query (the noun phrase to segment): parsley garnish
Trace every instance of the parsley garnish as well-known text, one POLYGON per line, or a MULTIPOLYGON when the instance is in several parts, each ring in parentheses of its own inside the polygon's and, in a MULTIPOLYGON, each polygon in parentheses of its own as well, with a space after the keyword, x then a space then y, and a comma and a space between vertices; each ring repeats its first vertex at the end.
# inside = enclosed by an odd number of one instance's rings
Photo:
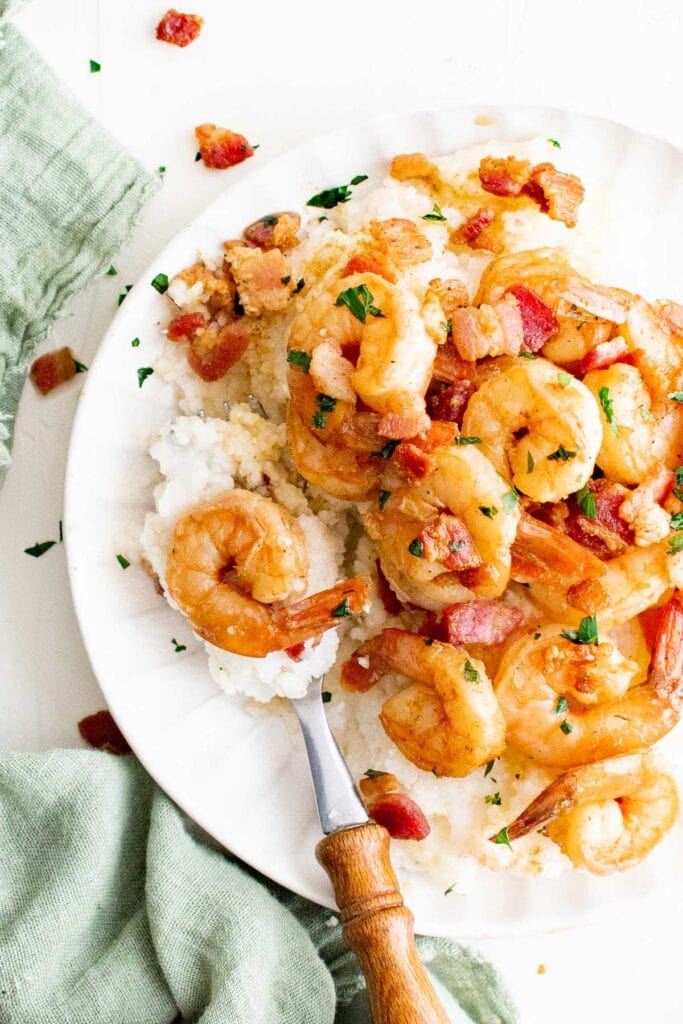
POLYGON ((573 730, 573 728, 569 721, 565 720, 560 724, 561 731, 566 735, 570 734, 573 730))
POLYGON ((504 494, 502 500, 503 510, 508 514, 512 513, 516 507, 519 500, 520 494, 514 486, 512 489, 504 494))
POLYGON ((571 384, 572 378, 571 374, 561 371, 557 376, 559 385, 564 388, 568 387, 571 384))
MULTIPOLYGON (((348 202, 352 198, 352 193, 349 184, 327 188, 316 194, 307 201, 306 205, 319 208, 330 209, 334 208, 336 205, 348 202)), ((350 185, 354 186, 359 184, 367 179, 367 175, 357 175, 351 179, 350 185)))
POLYGON ((485 516, 492 519, 499 511, 497 507, 493 506, 479 506, 479 511, 485 516))
POLYGON ((187 645, 179 644, 175 638, 172 638, 171 643, 173 644, 175 653, 180 653, 188 649, 186 646, 187 645))
POLYGON ((391 491, 387 490, 380 490, 378 494, 378 502, 380 510, 382 510, 391 496, 391 491))
POLYGON ((561 148, 560 142, 554 138, 548 137, 547 140, 554 148, 561 148))
POLYGON ((440 221, 442 222, 447 220, 446 216, 442 212, 440 207, 436 202, 433 205, 432 211, 423 216, 422 219, 429 221, 440 221))
POLYGON ((668 394, 668 398, 671 400, 679 403, 683 402, 683 391, 675 391, 668 394))
POLYGON ((676 512, 671 515, 670 526, 672 530, 683 530, 683 512, 676 512))
POLYGON ((450 894, 455 888, 457 884, 457 882, 453 882, 444 892, 445 897, 446 896, 450 894))
POLYGON ((466 658, 464 666, 464 677, 467 681, 474 682, 480 682, 480 674, 474 667, 470 660, 466 658))
POLYGON ((495 759, 493 759, 486 764, 484 775, 485 778, 489 775, 493 768, 494 767, 495 759))
POLYGON ((74 365, 76 374, 87 372, 88 368, 86 365, 75 359, 74 360, 74 365))
POLYGON ((352 178, 350 182, 350 186, 355 186, 367 180, 368 180, 368 175, 362 174, 361 175, 357 175, 352 178))
POLYGON ((366 284, 362 284, 345 290, 340 293, 335 303, 336 307, 346 306, 356 319, 362 323, 366 322, 367 313, 375 317, 382 317, 383 315, 380 309, 373 305, 373 297, 366 284))
POLYGON ((450 336, 452 333, 452 321, 453 320, 449 319, 441 322, 441 326, 442 326, 447 336, 450 336))
POLYGON ((590 644, 599 645, 597 620, 594 615, 582 617, 578 630, 562 630, 561 636, 576 644, 590 644))
POLYGON ((373 457, 378 457, 387 460, 391 459, 397 446, 401 443, 397 440, 393 440, 388 442, 381 450, 372 452, 369 454, 373 457))
POLYGON ((530 351, 519 351, 519 357, 530 359, 536 359, 537 355, 530 351))
POLYGON ((419 558, 423 558, 423 546, 422 542, 419 538, 415 538, 408 544, 408 549, 409 553, 415 557, 419 558))
POLYGON ((125 291, 119 294, 117 302, 119 307, 123 302, 134 285, 124 285, 125 291))
POLYGON ((367 778, 375 778, 385 776, 389 773, 384 771, 372 769, 368 769, 364 774, 367 778))
POLYGON ((596 500, 595 494, 590 489, 587 483, 576 493, 577 502, 584 515, 592 519, 597 519, 596 500))
POLYGON ((158 172, 160 175, 164 175, 166 171, 166 166, 162 165, 161 164, 158 168, 158 172))
POLYGON ((117 276, 118 272, 114 266, 110 265, 109 269, 106 271, 106 275, 109 276, 117 276))
POLYGON ((647 422, 654 422, 655 418, 650 411, 646 409, 644 405, 640 405, 639 409, 642 419, 647 422))
POLYGON ((677 499, 683 501, 683 466, 678 466, 674 472, 676 486, 673 488, 672 492, 677 499))
POLYGON ((508 832, 508 828, 504 827, 491 841, 495 844, 500 845, 507 845, 512 851, 512 846, 509 837, 508 832))
POLYGON ((328 395, 320 393, 316 397, 316 402, 319 408, 323 411, 329 412, 334 410, 337 402, 336 399, 328 395))
POLYGON ((559 445, 556 451, 547 456, 547 460, 552 461, 567 461, 576 457, 577 452, 573 451, 567 450, 561 445, 559 445))
POLYGON ((322 691, 321 696, 323 705, 324 704, 331 702, 332 698, 332 693, 329 691, 322 691))
POLYGON ((163 273, 158 273, 151 282, 151 286, 161 294, 165 293, 169 284, 169 279, 167 275, 163 273))
POLYGON ((271 214, 272 215, 267 215, 262 218, 262 224, 266 227, 274 226, 277 225, 279 219, 278 216, 271 214))
POLYGON ((563 713, 567 711, 569 707, 568 701, 566 697, 561 694, 558 698, 557 703, 554 709, 554 714, 559 714, 563 713))
POLYGON ((478 444, 482 444, 481 438, 474 436, 467 436, 461 435, 455 439, 454 443, 459 446, 464 446, 478 444))
MULTIPOLYGON (((598 393, 600 402, 606 418, 615 436, 619 436, 619 428, 614 415, 613 402, 610 396, 610 390, 608 386, 604 386, 599 389, 598 393)), ((683 401, 683 391, 682 394, 682 399, 683 401)))
POLYGON ((306 353, 300 350, 291 350, 287 356, 287 362, 293 365, 300 367, 305 374, 309 373, 311 361, 312 357, 306 353))
POLYGON ((332 617, 341 618, 347 617, 351 614, 348 600, 349 599, 345 598, 331 613, 332 617))
POLYGON ((305 286, 305 281, 302 277, 297 283, 297 284, 293 291, 293 294, 299 294, 305 286))
POLYGON ((91 73, 98 73, 101 69, 101 64, 93 59, 89 59, 89 69, 91 73))
POLYGON ((313 426, 319 429, 323 429, 326 425, 326 417, 320 410, 313 414, 312 420, 313 426))
POLYGON ((51 541, 39 542, 31 547, 24 549, 24 553, 36 558, 40 557, 58 542, 50 540, 51 541))
POLYGON ((679 533, 669 538, 666 554, 671 555, 678 553, 683 550, 683 533, 679 533))
POLYGON ((497 792, 493 795, 487 795, 484 797, 484 801, 486 804, 500 806, 502 802, 499 792, 497 792))
POLYGON ((63 541, 63 523, 61 519, 59 521, 59 542, 62 543, 63 541))
POLYGON ((287 275, 287 276, 281 278, 281 282, 284 286, 285 285, 289 284, 291 280, 291 275, 287 275))
POLYGON ((149 367, 142 367, 137 370, 137 374, 139 387, 141 389, 146 379, 154 373, 153 368, 149 367))
POLYGON ((535 461, 530 451, 527 451, 527 471, 528 473, 532 472, 535 466, 535 461))
POLYGON ((139 347, 140 343, 140 339, 136 336, 135 338, 131 340, 131 347, 135 348, 139 347))
POLYGON ((197 151, 195 155, 194 162, 199 162, 201 159, 201 152, 199 151, 197 151))
POLYGON ((117 554, 116 559, 121 567, 121 568, 125 570, 129 567, 130 563, 122 554, 117 554))

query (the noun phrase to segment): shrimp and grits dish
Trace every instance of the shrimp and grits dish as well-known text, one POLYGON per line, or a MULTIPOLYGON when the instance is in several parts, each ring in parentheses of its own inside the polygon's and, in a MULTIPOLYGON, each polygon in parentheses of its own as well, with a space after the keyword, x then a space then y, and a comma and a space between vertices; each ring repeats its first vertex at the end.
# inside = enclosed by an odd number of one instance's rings
POLYGON ((551 876, 574 868, 601 875, 637 866, 679 823, 677 732, 683 697, 683 305, 626 290, 600 274, 589 187, 565 166, 559 141, 540 139, 517 144, 492 142, 437 159, 418 152, 396 155, 383 182, 358 176, 312 195, 303 210, 269 212, 174 276, 168 288, 164 351, 154 367, 155 381, 173 390, 176 412, 150 446, 161 475, 141 536, 143 560, 206 649, 210 673, 225 692, 257 714, 278 715, 295 742, 294 716, 285 700, 304 695, 311 680, 324 673, 325 711, 371 816, 391 831, 398 867, 464 889, 474 875, 488 869, 551 876))

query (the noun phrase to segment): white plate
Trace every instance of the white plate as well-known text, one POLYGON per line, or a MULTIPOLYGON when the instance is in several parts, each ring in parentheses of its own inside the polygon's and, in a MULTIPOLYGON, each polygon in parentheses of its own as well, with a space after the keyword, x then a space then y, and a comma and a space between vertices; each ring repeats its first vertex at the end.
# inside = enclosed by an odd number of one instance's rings
MULTIPOLYGON (((638 134, 621 125, 553 110, 461 108, 437 113, 415 114, 335 133, 297 149, 232 184, 226 175, 226 192, 167 246, 137 283, 115 317, 86 379, 73 432, 66 477, 65 534, 74 602, 91 662, 111 709, 137 755, 162 788, 210 834, 253 867, 300 894, 332 907, 332 891, 313 854, 320 834, 303 747, 292 748, 279 721, 243 712, 216 688, 186 624, 155 594, 148 578, 135 566, 123 572, 114 557, 133 521, 139 523, 150 504, 156 469, 146 454, 151 436, 169 415, 163 387, 137 384, 137 367, 153 364, 164 342, 156 323, 168 320, 168 304, 148 285, 157 272, 175 273, 270 209, 299 208, 312 193, 363 172, 380 181, 393 154, 418 150, 437 155, 495 137, 513 139, 551 136, 562 141, 565 165, 600 187, 615 187, 614 196, 630 195, 642 217, 642 233, 629 241, 644 253, 643 270, 664 296, 675 287, 680 225, 683 221, 683 155, 663 141, 638 134), (476 126, 474 116, 483 113, 495 118, 495 126, 476 126), (189 646, 185 654, 173 653, 172 636, 189 646), (129 344, 136 335, 142 342, 137 349, 129 344)), ((683 860, 683 829, 678 828, 642 866, 624 875, 599 880, 575 871, 553 882, 490 872, 472 895, 447 896, 425 879, 410 886, 410 901, 420 933, 451 936, 497 935, 577 923, 676 880, 683 860)), ((619 284, 636 288, 638 282, 618 280, 619 284)))

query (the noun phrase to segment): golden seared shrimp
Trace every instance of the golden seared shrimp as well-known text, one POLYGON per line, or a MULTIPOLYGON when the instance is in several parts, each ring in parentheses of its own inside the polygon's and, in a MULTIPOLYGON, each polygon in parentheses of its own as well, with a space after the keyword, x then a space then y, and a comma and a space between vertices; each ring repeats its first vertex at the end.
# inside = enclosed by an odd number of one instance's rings
POLYGON ((437 642, 402 629, 387 629, 362 645, 344 665, 342 671, 342 685, 348 690, 365 691, 389 672, 398 672, 412 681, 389 698, 383 705, 380 718, 384 730, 408 760, 420 768, 440 776, 463 777, 500 754, 505 746, 505 724, 483 663, 469 656, 465 649, 437 642))
POLYGON ((663 736, 679 721, 683 692, 683 596, 677 591, 665 607, 654 648, 649 674, 644 683, 639 665, 624 657, 610 640, 591 641, 590 634, 598 632, 593 618, 584 619, 577 631, 563 630, 573 638, 564 637, 562 624, 551 624, 519 634, 508 644, 493 685, 507 725, 509 743, 539 763, 564 769, 625 753, 645 750, 663 736))
POLYGON ((345 581, 329 589, 287 605, 278 603, 306 592, 308 564, 304 534, 295 520, 272 500, 242 489, 235 489, 188 511, 177 523, 167 561, 166 579, 168 593, 188 618, 197 634, 217 647, 242 655, 257 657, 301 643, 336 625, 346 616, 360 611, 366 599, 367 583, 360 577, 345 581))
POLYGON ((680 338, 660 310, 650 305, 640 296, 629 296, 625 321, 619 328, 619 332, 626 342, 647 385, 655 397, 665 400, 670 392, 678 390, 683 382, 683 351, 680 345, 680 338))
POLYGON ((501 374, 484 382, 469 401, 463 420, 463 434, 481 438, 481 449, 501 475, 511 480, 520 491, 537 501, 559 501, 584 486, 592 474, 601 439, 600 417, 595 399, 585 386, 575 378, 561 379, 556 365, 544 359, 527 360, 519 359, 501 374))
POLYGON ((515 493, 476 447, 441 447, 429 456, 431 468, 424 478, 392 491, 382 510, 374 508, 362 517, 369 536, 376 542, 382 570, 392 586, 404 598, 424 608, 435 610, 476 597, 498 598, 504 591, 510 577, 511 551, 520 515, 515 493))
POLYGON ((661 840, 677 819, 681 807, 674 778, 658 768, 652 756, 636 754, 608 759, 565 772, 552 782, 506 829, 511 842, 544 826, 548 836, 559 845, 575 866, 599 875, 627 869, 639 863, 661 840))
POLYGON ((373 273, 359 273, 331 283, 322 291, 311 296, 291 326, 288 344, 290 363, 293 352, 302 352, 314 359, 315 349, 323 342, 333 342, 343 353, 357 352, 357 360, 350 376, 350 382, 354 392, 369 408, 381 414, 408 417, 412 419, 410 437, 429 427, 424 396, 428 387, 437 346, 422 317, 419 302, 411 293, 373 273))
POLYGON ((353 500, 360 501, 371 497, 379 488, 384 467, 383 460, 366 453, 321 442, 294 405, 290 403, 287 416, 287 429, 292 456, 297 470, 304 479, 336 498, 349 501, 353 500))

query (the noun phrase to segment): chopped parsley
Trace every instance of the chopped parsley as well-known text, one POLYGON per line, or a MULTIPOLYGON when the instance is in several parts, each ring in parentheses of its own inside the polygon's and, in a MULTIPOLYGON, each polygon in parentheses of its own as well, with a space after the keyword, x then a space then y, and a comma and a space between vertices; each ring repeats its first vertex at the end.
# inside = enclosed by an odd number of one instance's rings
POLYGON ((535 632, 533 636, 533 639, 536 640, 540 639, 542 634, 539 632, 535 632))
POLYGON ((491 841, 495 844, 500 845, 504 845, 508 846, 511 851, 512 847, 509 837, 508 832, 508 828, 504 827, 491 841))
POLYGON ((519 491, 513 487, 512 489, 504 494, 502 500, 503 509, 507 514, 511 514, 517 506, 520 495, 519 491))
POLYGON ((569 707, 568 701, 566 697, 561 694, 558 698, 557 703, 554 709, 554 714, 559 714, 563 713, 567 711, 569 707))
POLYGON ((639 408, 640 414, 642 419, 647 422, 654 422, 655 418, 649 410, 642 404, 639 408))
POLYGON ((567 450, 560 444, 555 451, 547 456, 547 460, 552 461, 563 461, 565 462, 576 457, 576 451, 567 450))
POLYGON ((527 472, 529 473, 533 471, 535 466, 535 461, 530 451, 527 451, 527 472))
POLYGON ((368 175, 364 174, 360 174, 362 175, 357 175, 352 178, 350 182, 350 186, 355 186, 367 180, 368 180, 368 175))
POLYGON ((263 217, 261 223, 266 227, 274 226, 277 225, 279 219, 277 215, 271 214, 263 217))
POLYGON ((63 541, 63 523, 61 519, 59 521, 59 542, 62 543, 63 541))
POLYGON ((303 289, 305 285, 305 281, 302 277, 297 283, 297 284, 293 291, 293 294, 299 294, 303 289))
POLYGON ((119 307, 123 302, 134 285, 125 285, 124 287, 125 291, 119 294, 117 303, 119 307))
POLYGON ((330 412, 334 410, 337 403, 336 399, 328 395, 320 393, 316 397, 316 403, 321 411, 330 412))
POLYGON ((553 138, 549 137, 548 137, 546 141, 547 141, 555 148, 561 148, 561 145, 559 141, 553 138))
POLYGON ((74 365, 76 374, 87 372, 88 368, 86 365, 75 359, 74 360, 74 365))
POLYGON ((159 273, 151 280, 151 286, 161 294, 164 294, 168 288, 169 283, 169 279, 167 275, 163 273, 159 273))
POLYGON ((348 598, 344 598, 344 599, 331 613, 332 617, 339 618, 343 618, 347 617, 351 614, 349 604, 348 598))
POLYGON ((197 151, 195 155, 194 162, 199 162, 201 159, 201 152, 199 151, 197 151))
POLYGON ((449 319, 441 322, 441 326, 442 326, 447 336, 450 336, 452 333, 452 321, 453 320, 449 319))
POLYGON ((478 444, 482 444, 481 438, 475 436, 471 436, 461 435, 455 439, 454 444, 460 446, 464 446, 478 444))
POLYGON ((558 372, 557 378, 559 385, 564 388, 568 387, 571 384, 572 378, 571 374, 563 371, 558 372))
POLYGON ((109 269, 106 271, 106 275, 109 276, 117 276, 118 272, 114 266, 110 265, 109 269))
POLYGON ((536 359, 537 355, 530 351, 520 351, 519 356, 523 358, 530 359, 536 359))
POLYGON ((384 508, 391 495, 391 491, 387 490, 380 490, 378 494, 378 502, 380 510, 384 508))
POLYGON ((96 60, 90 59, 89 62, 89 67, 90 73, 96 73, 100 72, 101 68, 101 64, 96 60))
POLYGON ((40 557, 58 542, 50 540, 51 541, 38 542, 34 545, 24 550, 26 554, 36 558, 40 557))
POLYGON ((683 533, 678 533, 669 538, 666 554, 672 555, 683 551, 683 533))
POLYGON ((456 887, 457 883, 453 882, 444 892, 445 897, 446 896, 453 892, 456 887))
POLYGON ((499 511, 497 507, 493 506, 479 506, 479 511, 486 517, 491 519, 497 515, 499 511))
MULTIPOLYGON (((598 393, 600 402, 606 418, 615 436, 619 436, 619 428, 615 418, 613 407, 613 402, 610 396, 610 390, 608 386, 604 386, 599 389, 598 393)), ((681 394, 683 401, 683 392, 681 394)))
POLYGON ((671 515, 670 525, 671 529, 676 531, 683 530, 683 512, 676 512, 671 515))
POLYGON ((480 682, 480 674, 474 667, 470 660, 466 658, 464 666, 464 678, 470 682, 480 682))
POLYGON ((668 398, 673 401, 680 403, 683 403, 683 391, 675 391, 668 394, 668 398))
POLYGON ((291 280, 291 275, 287 275, 287 276, 281 278, 281 282, 284 286, 285 285, 289 284, 291 280))
POLYGON ((484 797, 484 801, 486 804, 500 806, 502 802, 499 792, 494 793, 496 794, 491 795, 487 795, 484 797))
POLYGON ((486 765, 484 775, 485 779, 489 775, 493 768, 494 767, 495 759, 491 759, 486 765))
POLYGON ((591 644, 598 645, 599 642, 597 621, 594 615, 582 617, 578 630, 562 630, 561 636, 576 644, 591 644))
POLYGON ((329 691, 322 691, 321 696, 323 705, 331 702, 332 698, 332 693, 329 691))
POLYGON ((388 773, 384 771, 372 769, 368 769, 364 774, 367 778, 374 778, 386 776, 388 773))
POLYGON ((423 545, 422 541, 418 538, 414 538, 408 545, 408 549, 409 553, 415 557, 419 558, 423 558, 423 545))
POLYGON ((137 370, 138 384, 141 389, 146 379, 154 373, 153 367, 142 367, 137 370))
POLYGON ((674 472, 675 482, 676 486, 673 488, 672 492, 677 499, 683 501, 683 466, 678 466, 674 472))
POLYGON ((288 352, 287 358, 287 362, 293 365, 300 367, 305 374, 309 373, 312 357, 306 353, 300 350, 292 350, 288 352))
POLYGON ((383 315, 380 309, 373 305, 373 297, 366 284, 362 284, 345 290, 340 293, 335 303, 336 307, 346 306, 356 319, 358 319, 361 323, 365 323, 368 314, 377 317, 382 317, 383 315))
POLYGON ((583 514, 592 519, 597 519, 596 500, 595 494, 590 489, 587 483, 576 493, 577 502, 583 514))
POLYGON ((175 653, 180 653, 188 649, 185 644, 179 644, 175 638, 172 638, 171 643, 173 644, 175 653))
POLYGON ((436 221, 443 222, 447 220, 446 216, 442 212, 440 207, 436 202, 433 205, 432 211, 423 216, 422 219, 429 221, 436 221))
POLYGON ((135 337, 135 338, 131 340, 131 347, 135 348, 139 347, 140 343, 140 341, 139 337, 135 337))
POLYGON ((127 569, 130 565, 129 560, 125 558, 122 554, 117 554, 116 559, 123 570, 127 569))
POLYGON ((561 731, 566 735, 570 734, 573 730, 573 728, 569 721, 565 720, 560 724, 561 731))
POLYGON ((368 175, 355 175, 348 185, 334 186, 323 190, 313 196, 307 201, 306 205, 326 209, 333 209, 336 205, 348 202, 351 198, 352 194, 350 186, 358 185, 367 179, 368 175))
POLYGON ((313 426, 318 429, 322 429, 326 426, 327 418, 322 411, 318 411, 313 414, 312 420, 313 426))
POLYGON ((159 175, 164 175, 166 171, 166 166, 162 165, 159 165, 158 170, 159 175))
POLYGON ((387 460, 391 459, 397 446, 401 443, 397 440, 391 440, 381 450, 370 453, 372 457, 378 457, 387 460))

